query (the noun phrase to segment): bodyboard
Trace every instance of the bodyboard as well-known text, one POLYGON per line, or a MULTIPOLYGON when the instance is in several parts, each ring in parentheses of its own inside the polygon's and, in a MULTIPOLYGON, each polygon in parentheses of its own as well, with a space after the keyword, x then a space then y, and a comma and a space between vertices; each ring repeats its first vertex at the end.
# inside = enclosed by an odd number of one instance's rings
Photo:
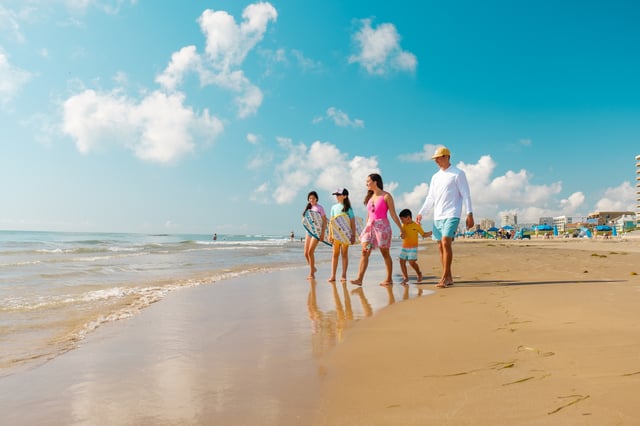
MULTIPOLYGON (((343 244, 351 244, 351 235, 352 231, 349 217, 345 212, 332 218, 330 224, 331 232, 334 240, 343 244)), ((356 238, 354 244, 358 242, 360 233, 362 232, 364 225, 363 219, 359 217, 355 217, 356 229, 356 238)))
MULTIPOLYGON (((311 210, 307 210, 304 215, 302 221, 303 226, 309 235, 319 240, 319 235, 322 229, 322 216, 319 212, 311 210)), ((325 229, 325 233, 323 242, 329 246, 333 245, 328 241, 328 225, 325 229)))

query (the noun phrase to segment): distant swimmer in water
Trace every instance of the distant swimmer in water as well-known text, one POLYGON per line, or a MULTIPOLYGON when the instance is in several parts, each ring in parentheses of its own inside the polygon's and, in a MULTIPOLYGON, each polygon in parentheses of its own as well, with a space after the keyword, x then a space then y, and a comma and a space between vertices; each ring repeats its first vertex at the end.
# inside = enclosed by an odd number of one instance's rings
POLYGON ((214 233, 212 239, 214 241, 218 240, 217 239, 217 233, 214 233))

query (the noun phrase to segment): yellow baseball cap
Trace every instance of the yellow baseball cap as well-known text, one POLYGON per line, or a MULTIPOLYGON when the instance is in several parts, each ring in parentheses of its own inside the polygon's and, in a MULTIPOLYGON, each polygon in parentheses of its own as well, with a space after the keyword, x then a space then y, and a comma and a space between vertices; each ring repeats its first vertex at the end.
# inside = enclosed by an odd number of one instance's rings
POLYGON ((438 148, 437 148, 434 154, 431 158, 433 159, 438 158, 444 156, 451 156, 450 151, 448 148, 444 147, 440 147, 438 148))

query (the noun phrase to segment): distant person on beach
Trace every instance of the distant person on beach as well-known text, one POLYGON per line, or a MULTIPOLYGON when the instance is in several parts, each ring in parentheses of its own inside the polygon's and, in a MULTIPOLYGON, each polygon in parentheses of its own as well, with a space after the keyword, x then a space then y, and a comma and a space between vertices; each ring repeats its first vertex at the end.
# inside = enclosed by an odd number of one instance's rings
POLYGON ((432 209, 434 213, 433 238, 438 244, 443 271, 442 276, 435 287, 442 288, 454 285, 451 268, 453 256, 452 243, 460 221, 463 203, 467 214, 465 222, 467 229, 473 228, 474 224, 469 186, 465 173, 450 163, 450 150, 445 147, 439 147, 432 157, 440 169, 432 176, 425 201, 416 217, 416 222, 421 223, 423 215, 432 209))
MULTIPOLYGON (((351 230, 351 244, 355 243, 356 234, 355 217, 349 198, 349 191, 345 188, 338 188, 332 195, 336 196, 338 202, 331 207, 330 218, 331 219, 341 214, 347 214, 350 220, 351 230)), ((330 278, 327 280, 330 282, 335 282, 338 263, 340 256, 342 257, 342 270, 341 281, 346 281, 347 277, 348 259, 348 254, 349 244, 339 242, 334 239, 332 233, 329 234, 333 245, 332 260, 332 270, 330 278)))
POLYGON ((324 209, 318 202, 319 199, 316 191, 312 191, 308 193, 307 199, 308 203, 303 213, 303 217, 307 211, 310 210, 320 213, 322 220, 321 231, 318 239, 307 232, 304 247, 304 253, 310 269, 308 279, 314 279, 317 269, 315 265, 315 250, 320 241, 324 241, 324 236, 327 224, 327 217, 324 209))
POLYGON ((383 286, 389 286, 393 284, 392 275, 393 262, 390 255, 390 249, 392 237, 392 232, 390 223, 388 217, 388 212, 400 230, 400 236, 404 239, 404 234, 402 229, 402 225, 395 211, 395 207, 393 198, 390 193, 383 190, 383 182, 382 178, 379 174, 373 173, 368 176, 366 180, 366 184, 368 191, 364 201, 367 212, 367 218, 365 227, 360 236, 360 240, 362 244, 362 255, 360 260, 358 277, 350 282, 355 285, 362 285, 372 249, 379 248, 385 264, 387 275, 386 279, 379 284, 383 286))
POLYGON ((400 221, 402 222, 402 228, 404 232, 404 237, 401 251, 399 257, 399 261, 402 273, 403 280, 401 284, 406 285, 409 280, 408 276, 407 263, 415 270, 418 284, 422 281, 423 276, 417 261, 418 257, 418 248, 419 236, 428 237, 432 235, 432 231, 425 232, 420 224, 413 221, 410 209, 403 209, 399 214, 400 221))
POLYGON ((295 237, 294 231, 291 231, 290 237, 290 241, 294 241, 295 237))
POLYGON ((217 233, 214 233, 212 239, 213 241, 217 241, 217 233))

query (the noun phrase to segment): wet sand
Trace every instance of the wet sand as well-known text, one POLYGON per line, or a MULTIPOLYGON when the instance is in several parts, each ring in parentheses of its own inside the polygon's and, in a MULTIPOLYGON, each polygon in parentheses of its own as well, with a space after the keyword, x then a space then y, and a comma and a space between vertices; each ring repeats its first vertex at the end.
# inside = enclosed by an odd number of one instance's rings
MULTIPOLYGON (((640 387, 640 277, 640 241, 460 241, 455 243, 454 275, 457 284, 448 289, 434 289, 440 269, 434 243, 426 242, 419 251, 426 284, 384 288, 377 285, 383 276, 380 259, 375 253, 363 288, 327 282, 329 263, 321 263, 315 284, 306 281, 306 267, 247 276, 174 293, 132 319, 101 327, 77 348, 37 368, 0 378, 0 418, 8 424, 68 424, 153 425, 164 424, 357 425, 394 424, 501 425, 563 424, 598 425, 633 424, 640 418, 636 392, 640 387)), ((350 277, 356 272, 357 251, 351 255, 350 277)))
MULTIPOLYGON (((315 405, 322 372, 319 360, 342 340, 347 329, 392 303, 426 293, 416 287, 385 289, 375 285, 364 289, 338 283, 334 285, 328 283, 329 263, 319 265, 318 282, 306 281, 307 268, 297 268, 245 276, 172 293, 134 318, 102 326, 74 349, 38 367, 0 378, 0 424, 31 425, 107 424, 112 425, 208 424, 225 425, 256 424, 267 425, 308 424, 315 405)), ((382 278, 381 262, 374 258, 369 278, 374 282, 382 278)))

